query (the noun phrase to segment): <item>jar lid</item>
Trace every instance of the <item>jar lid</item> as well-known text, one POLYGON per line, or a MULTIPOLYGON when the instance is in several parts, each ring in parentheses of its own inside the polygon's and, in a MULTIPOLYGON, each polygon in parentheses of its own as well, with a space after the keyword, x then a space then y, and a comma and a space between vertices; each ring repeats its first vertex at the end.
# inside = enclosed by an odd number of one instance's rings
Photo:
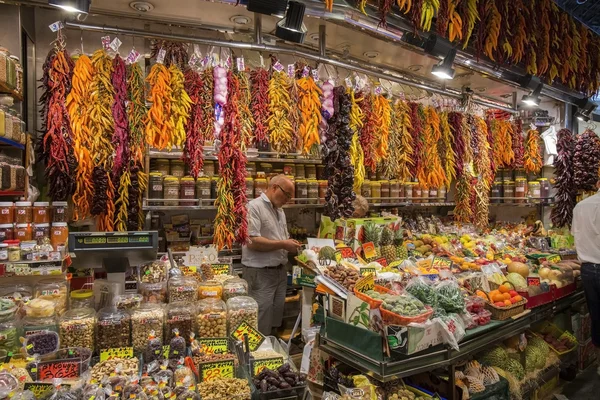
POLYGON ((13 224, 0 224, 0 228, 2 229, 13 228, 13 224))
POLYGON ((20 201, 15 203, 15 206, 20 207, 31 207, 32 203, 27 201, 20 201))
POLYGON ((35 207, 47 207, 51 204, 48 202, 34 202, 33 205, 35 207))
POLYGON ((308 179, 308 181, 307 179, 308 183, 317 183, 319 182, 315 179, 308 179))
POLYGON ((37 228, 39 227, 43 228, 48 227, 51 225, 48 223, 38 223, 40 224, 35 224, 36 229, 37 228))
POLYGON ((67 227, 67 223, 65 222, 54 222, 53 224, 52 222, 52 227, 67 227))
POLYGON ((253 181, 253 178, 251 177, 246 177, 245 180, 248 181, 253 181))
POLYGON ((154 171, 149 173, 149 176, 153 176, 162 177, 162 172, 154 171))
POLYGON ((8 246, 8 244, 4 243, 0 243, 0 248, 7 248, 8 246))
POLYGON ((326 184, 329 182, 326 180, 319 180, 319 182, 318 180, 319 184, 326 184))
POLYGON ((28 228, 29 226, 29 224, 27 223, 19 223, 21 224, 16 224, 16 227, 19 228, 28 228))
POLYGON ((179 179, 179 178, 172 176, 167 176, 166 178, 165 176, 165 181, 177 181, 178 183, 179 179))
POLYGON ((206 182, 210 181, 210 178, 208 177, 200 177, 196 180, 198 181, 202 181, 206 182))
POLYGON ((540 185, 540 182, 534 181, 529 181, 528 184, 531 185, 540 185))
POLYGON ((549 179, 547 178, 540 178, 537 180, 542 181, 546 181, 549 179))
POLYGON ((307 180, 305 179, 296 179, 296 183, 307 183, 307 180))
POLYGON ((79 290, 75 290, 71 291, 71 298, 78 299, 87 299, 93 297, 94 293, 93 290, 89 289, 77 289, 79 290))
POLYGON ((503 180, 504 184, 514 184, 515 182, 511 180, 504 180, 504 182, 503 180))
POLYGON ((14 203, 10 202, 0 202, 0 207, 11 207, 15 204, 14 203))
POLYGON ((52 206, 57 207, 66 207, 68 203, 65 201, 55 201, 57 202, 52 202, 52 206))
POLYGON ((527 181, 527 179, 522 177, 518 177, 520 178, 516 178, 515 181, 527 181))
POLYGON ((164 159, 160 158, 162 159, 157 159, 157 163, 161 164, 162 163, 169 163, 169 160, 168 159, 164 159))
POLYGON ((208 164, 214 164, 214 161, 205 161, 204 163, 205 165, 208 164))
POLYGON ((266 181, 266 179, 264 178, 256 178, 255 181, 267 182, 266 181))
POLYGON ((185 176, 181 178, 181 181, 192 182, 194 182, 194 178, 190 176, 185 176))

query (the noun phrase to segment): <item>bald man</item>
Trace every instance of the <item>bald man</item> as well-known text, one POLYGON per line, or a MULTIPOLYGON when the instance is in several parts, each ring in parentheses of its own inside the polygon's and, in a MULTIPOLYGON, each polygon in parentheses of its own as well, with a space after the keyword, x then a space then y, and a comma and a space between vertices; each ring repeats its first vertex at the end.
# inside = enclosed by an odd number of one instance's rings
POLYGON ((249 290, 249 295, 257 301, 259 308, 259 331, 265 335, 271 335, 274 328, 281 326, 287 285, 287 276, 286 267, 288 254, 296 254, 301 245, 298 241, 289 239, 285 214, 282 207, 294 197, 294 183, 283 175, 278 175, 270 179, 267 191, 248 203, 248 227, 250 242, 242 248, 243 277, 248 282, 249 290))

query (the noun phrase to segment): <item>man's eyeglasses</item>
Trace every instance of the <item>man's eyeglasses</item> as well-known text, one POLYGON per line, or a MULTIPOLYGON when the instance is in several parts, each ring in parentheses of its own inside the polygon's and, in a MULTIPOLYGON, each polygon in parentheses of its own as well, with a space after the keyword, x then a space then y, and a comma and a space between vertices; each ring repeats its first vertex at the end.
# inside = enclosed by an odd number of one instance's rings
POLYGON ((283 189, 280 185, 276 184, 273 186, 275 186, 282 191, 283 194, 289 199, 291 199, 293 197, 292 194, 289 193, 283 189))

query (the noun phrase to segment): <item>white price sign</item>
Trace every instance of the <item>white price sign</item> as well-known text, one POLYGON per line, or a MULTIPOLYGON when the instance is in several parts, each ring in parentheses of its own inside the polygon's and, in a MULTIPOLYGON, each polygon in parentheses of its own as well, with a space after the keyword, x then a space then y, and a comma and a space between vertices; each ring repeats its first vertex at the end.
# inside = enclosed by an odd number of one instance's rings
POLYGON ((207 263, 216 263, 218 260, 218 252, 214 244, 209 246, 192 246, 189 251, 185 253, 184 260, 184 265, 189 267, 190 266, 200 266, 206 257, 207 263))

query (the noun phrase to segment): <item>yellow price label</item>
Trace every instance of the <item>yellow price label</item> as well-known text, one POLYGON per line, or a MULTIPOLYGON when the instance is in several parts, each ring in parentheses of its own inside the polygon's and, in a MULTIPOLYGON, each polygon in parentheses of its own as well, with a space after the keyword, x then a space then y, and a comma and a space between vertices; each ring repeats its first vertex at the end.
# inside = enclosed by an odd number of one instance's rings
POLYGON ((388 266, 390 268, 394 268, 398 269, 398 268, 402 263, 402 261, 397 261, 399 260, 391 262, 388 266))
POLYGON ((248 335, 249 351, 256 351, 264 341, 267 338, 256 329, 249 325, 244 321, 237 326, 231 334, 231 338, 244 342, 244 335, 248 335))
POLYGON ((201 363, 198 366, 199 373, 202 381, 210 381, 218 379, 229 378, 234 378, 234 360, 224 360, 222 361, 217 361, 213 362, 201 363))
POLYGON ((271 358, 254 360, 252 363, 252 369, 255 377, 257 375, 265 369, 275 370, 283 365, 283 356, 281 357, 275 357, 271 358))
POLYGON ((561 261, 562 260, 561 256, 557 254, 552 254, 554 255, 550 255, 545 259, 550 263, 557 263, 561 261))
MULTIPOLYGON (((36 399, 46 398, 50 395, 55 392, 55 387, 53 383, 31 382, 25 382, 23 388, 24 390, 28 390, 34 393, 36 399)), ((70 388, 70 384, 61 384, 61 387, 70 388)))
POLYGON ((359 272, 360 276, 373 275, 377 274, 376 273, 376 268, 370 267, 362 267, 359 272))
POLYGON ((359 292, 364 293, 370 290, 374 290, 374 275, 372 274, 367 274, 358 280, 355 285, 355 290, 359 292))
POLYGON ((100 351, 100 361, 104 361, 113 358, 133 358, 134 353, 133 351, 133 347, 121 347, 119 348, 114 348, 104 349, 100 351))
POLYGON ((432 268, 441 269, 447 269, 451 268, 452 264, 452 261, 448 259, 440 257, 434 257, 433 261, 432 262, 432 268))
POLYGON ((227 353, 228 349, 228 344, 229 338, 200 338, 196 340, 200 346, 200 350, 204 353, 209 354, 220 354, 227 353))
POLYGON ((362 247, 363 249, 363 253, 367 259, 370 259, 376 257, 376 253, 374 244, 371 242, 367 242, 369 243, 364 243, 362 247))
POLYGON ((230 273, 230 264, 211 264, 211 268, 215 276, 216 275, 226 275, 230 273))
POLYGON ((335 254, 335 257, 336 263, 340 263, 342 260, 343 259, 342 254, 340 251, 337 251, 333 254, 335 254))

